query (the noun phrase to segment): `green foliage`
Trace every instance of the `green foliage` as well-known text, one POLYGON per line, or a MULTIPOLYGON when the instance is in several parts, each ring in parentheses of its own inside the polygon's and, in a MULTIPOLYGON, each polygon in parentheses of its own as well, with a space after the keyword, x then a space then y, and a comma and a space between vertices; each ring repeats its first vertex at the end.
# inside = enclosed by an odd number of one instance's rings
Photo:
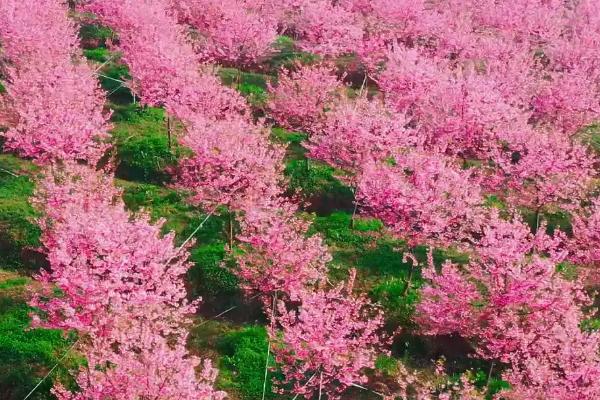
POLYGON ((253 107, 261 108, 265 106, 268 99, 267 92, 267 81, 271 79, 269 76, 257 73, 244 72, 235 68, 221 68, 219 71, 219 75, 223 83, 239 91, 253 107))
POLYGON ((596 122, 584 128, 579 132, 579 136, 582 142, 590 147, 595 153, 600 153, 600 122, 596 122))
POLYGON ((181 151, 179 147, 173 145, 169 148, 169 140, 167 134, 164 111, 158 108, 122 108, 119 113, 115 126, 112 132, 117 152, 118 163, 116 172, 118 177, 130 180, 154 183, 160 183, 168 180, 170 176, 165 172, 166 168, 175 165, 181 151))
POLYGON ((151 184, 137 183, 120 180, 116 180, 117 185, 123 188, 123 199, 128 209, 135 211, 143 210, 151 215, 153 221, 163 217, 166 221, 163 229, 164 233, 174 231, 178 243, 182 242, 204 221, 203 226, 193 235, 196 242, 203 245, 222 243, 225 237, 224 232, 228 216, 223 209, 220 213, 212 215, 207 219, 205 214, 196 207, 192 206, 187 203, 185 194, 174 190, 151 184))
MULTIPOLYGON (((218 343, 218 349, 223 356, 221 360, 220 370, 222 377, 222 386, 226 389, 230 388, 240 393, 242 399, 262 399, 264 376, 268 343, 266 329, 261 326, 250 326, 224 335, 218 343)), ((272 383, 268 378, 265 399, 282 398, 272 393, 272 383)), ((274 366, 274 359, 269 356, 269 365, 274 366)))
POLYGON ((242 84, 250 85, 258 87, 266 91, 267 86, 267 82, 271 77, 261 74, 257 73, 245 72, 235 68, 220 68, 218 72, 221 79, 224 84, 230 86, 235 87, 242 84))
MULTIPOLYGON (((476 387, 480 389, 487 388, 486 393, 486 399, 491 400, 495 398, 494 395, 498 393, 502 390, 510 388, 508 382, 502 380, 497 373, 492 373, 491 377, 489 374, 489 369, 477 369, 472 375, 473 382, 476 387)), ((494 372, 493 368, 491 372, 494 372)))
POLYGON ((188 280, 191 286, 191 292, 192 296, 212 297, 221 296, 231 296, 237 293, 238 289, 238 278, 227 268, 223 264, 226 260, 225 242, 218 242, 202 246, 192 249, 190 259, 194 262, 194 266, 188 271, 188 280))
POLYGON ((6 92, 6 89, 2 82, 0 80, 0 94, 2 94, 6 92))
POLYGON ((12 289, 13 288, 20 287, 24 285, 28 282, 28 279, 24 277, 17 277, 15 278, 7 279, 3 281, 0 281, 0 290, 12 289))
POLYGON ((275 127, 271 129, 271 140, 282 145, 286 146, 286 160, 303 160, 307 163, 305 154, 306 150, 302 143, 307 139, 308 135, 302 132, 295 132, 289 131, 283 128, 275 127))
POLYGON ((33 168, 11 155, 0 155, 0 261, 5 265, 18 266, 23 264, 23 250, 39 246, 40 228, 35 224, 36 212, 28 202, 33 193, 34 186, 27 173, 33 168))
POLYGON ((180 238, 190 231, 193 221, 200 221, 202 214, 186 203, 183 196, 176 191, 151 184, 135 183, 119 180, 117 180, 116 184, 124 188, 123 199, 129 210, 136 211, 143 210, 151 215, 153 221, 163 217, 166 221, 164 228, 164 232, 174 231, 180 238))
POLYGON ((539 219, 539 225, 543 222, 547 223, 546 229, 548 233, 553 234, 556 229, 560 230, 564 232, 568 235, 572 235, 572 230, 571 215, 567 212, 563 211, 549 212, 543 212, 538 216, 533 210, 522 210, 523 217, 526 223, 531 227, 532 231, 536 231, 538 226, 538 217, 539 219))
POLYGON ((370 238, 351 228, 352 215, 349 213, 341 211, 335 211, 329 215, 316 217, 311 228, 312 231, 321 232, 329 244, 339 248, 341 246, 353 246, 362 245, 368 242, 370 238))
POLYGON ((392 357, 385 355, 379 355, 375 362, 375 369, 379 372, 386 376, 393 377, 397 374, 399 370, 398 365, 398 360, 392 357))
POLYGON ((382 306, 385 313, 388 324, 394 327, 415 328, 414 323, 412 320, 419 297, 419 289, 422 283, 419 277, 409 284, 406 278, 401 278, 393 277, 375 285, 370 292, 370 296, 373 301, 378 303, 382 306))
MULTIPOLYGON (((106 92, 110 100, 116 103, 125 104, 132 103, 134 99, 132 93, 129 88, 126 87, 123 82, 128 82, 131 78, 128 67, 126 65, 119 63, 119 57, 114 57, 114 59, 104 65, 100 72, 99 78, 101 86, 106 92)), ((98 55, 98 52, 93 54, 98 55)))
POLYGON ((584 331, 589 332, 596 331, 600 330, 600 318, 589 318, 584 320, 583 320, 581 324, 581 329, 584 331))
POLYGON ((257 108, 263 107, 267 104, 268 96, 266 90, 259 86, 248 83, 243 83, 237 86, 237 88, 240 92, 248 100, 249 104, 257 108))
POLYGON ((271 69, 278 69, 282 67, 289 68, 294 67, 297 63, 304 64, 311 64, 317 62, 320 57, 314 54, 298 50, 293 39, 288 36, 279 36, 274 45, 274 54, 267 62, 271 69))
POLYGON ((342 184, 335 176, 335 169, 325 164, 318 162, 308 161, 305 159, 295 160, 293 159, 288 162, 285 170, 285 174, 289 180, 289 191, 293 193, 299 193, 302 199, 311 203, 311 209, 320 214, 330 213, 334 209, 350 211, 353 209, 353 195, 352 191, 349 187, 342 184))
MULTIPOLYGON (((4 400, 22 400, 39 381, 44 374, 57 363, 69 344, 60 331, 41 329, 30 329, 30 319, 29 314, 31 310, 14 290, 26 283, 26 279, 17 277, 0 282, 0 397, 4 400)), ((49 393, 55 379, 63 380, 67 378, 67 367, 74 367, 73 356, 68 356, 55 370, 51 376, 39 386, 30 399, 40 400, 53 398, 49 393)))
POLYGON ((276 141, 283 143, 290 144, 301 145, 301 143, 307 139, 307 134, 302 132, 292 132, 280 127, 273 127, 272 130, 272 138, 276 141))
POLYGON ((111 54, 109 50, 105 48, 101 47, 97 47, 99 48, 88 49, 84 49, 83 52, 84 56, 89 60, 101 63, 108 61, 111 56, 111 54))
POLYGON ((93 44, 97 46, 106 46, 106 41, 114 36, 113 31, 109 28, 101 25, 95 24, 83 24, 80 28, 80 36, 83 41, 87 43, 93 44))

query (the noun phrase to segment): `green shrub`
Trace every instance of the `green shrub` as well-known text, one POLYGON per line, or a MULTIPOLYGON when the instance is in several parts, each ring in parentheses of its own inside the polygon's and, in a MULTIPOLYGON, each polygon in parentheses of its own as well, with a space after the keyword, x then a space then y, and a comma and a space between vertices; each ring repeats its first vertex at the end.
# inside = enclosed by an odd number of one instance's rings
POLYGON ((342 210, 351 211, 353 208, 353 201, 354 197, 350 188, 342 184, 335 176, 335 172, 334 168, 319 162, 307 161, 306 159, 292 160, 287 163, 285 173, 289 180, 289 191, 294 193, 298 191, 302 198, 311 204, 311 209, 320 214, 325 214, 329 213, 333 210, 342 210))
POLYGON ((238 279, 231 271, 222 265, 226 257, 225 244, 221 242, 202 246, 192 249, 190 259, 194 262, 194 266, 188 271, 188 280, 191 286, 193 296, 208 296, 212 297, 221 296, 231 296, 238 291, 238 279))
POLYGON ((106 46, 106 41, 114 36, 113 31, 109 28, 101 25, 95 24, 83 24, 80 28, 80 36, 83 41, 88 42, 95 42, 94 44, 101 46, 106 46))
POLYGON ((170 176, 165 169, 176 164, 180 153, 180 148, 173 142, 170 148, 163 110, 156 108, 127 108, 121 109, 112 134, 115 141, 118 162, 116 173, 118 177, 130 180, 154 183, 161 183, 168 180, 170 176))
POLYGON ((319 60, 319 56, 314 54, 298 50, 293 39, 288 36, 279 36, 274 45, 274 54, 267 62, 271 69, 278 69, 282 67, 289 68, 294 67, 297 63, 306 64, 312 64, 319 60))
MULTIPOLYGON (((232 388, 240 393, 242 399, 254 400, 262 398, 264 377, 268 343, 266 329, 261 326, 251 326, 227 334, 220 339, 217 346, 222 355, 220 369, 224 389, 232 388)), ((271 379, 267 379, 265 399, 282 398, 272 393, 272 386, 271 379)), ((273 367, 274 361, 271 355, 268 363, 273 367)))
POLYGON ((414 325, 413 318, 417 302, 419 297, 418 292, 421 282, 419 278, 413 280, 407 290, 408 281, 404 278, 389 278, 373 287, 370 292, 370 296, 373 301, 382 305, 386 318, 388 324, 394 327, 401 327, 410 329, 415 327, 414 325))
POLYGON ((84 56, 89 60, 94 61, 101 63, 106 62, 111 57, 111 53, 108 49, 101 47, 97 47, 99 48, 88 49, 84 49, 83 52, 84 56))

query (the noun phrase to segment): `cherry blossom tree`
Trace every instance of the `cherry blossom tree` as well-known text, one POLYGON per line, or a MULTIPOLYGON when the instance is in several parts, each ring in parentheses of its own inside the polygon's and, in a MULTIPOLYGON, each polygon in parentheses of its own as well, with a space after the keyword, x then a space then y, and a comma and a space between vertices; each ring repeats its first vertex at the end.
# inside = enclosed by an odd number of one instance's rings
POLYGON ((200 377, 196 378, 195 369, 201 365, 198 358, 190 356, 182 343, 169 344, 167 339, 156 334, 151 326, 141 326, 123 333, 123 338, 117 342, 109 341, 96 341, 93 347, 86 348, 85 354, 87 361, 87 366, 81 368, 77 381, 80 391, 72 392, 59 385, 52 390, 59 400, 77 400, 115 398, 124 399, 155 398, 168 400, 183 399, 206 400, 221 400, 226 398, 225 393, 213 390, 213 384, 217 376, 217 370, 212 367, 210 360, 203 360, 200 377), (114 351, 115 342, 119 344, 119 352, 114 351))
POLYGON ((596 273, 596 269, 600 260, 600 254, 598 250, 598 245, 600 238, 600 232, 598 232, 600 213, 600 202, 597 198, 592 200, 591 204, 573 216, 572 225, 573 236, 569 242, 569 247, 571 251, 570 260, 578 264, 588 267, 585 271, 589 273, 593 279, 592 282, 595 282, 597 278, 596 273))
POLYGON ((237 256, 239 267, 238 273, 246 289, 252 291, 257 290, 263 295, 266 305, 273 294, 278 293, 279 298, 288 298, 295 299, 310 288, 310 286, 325 281, 327 269, 326 264, 332 259, 319 234, 307 237, 308 223, 293 216, 294 206, 282 204, 278 211, 250 209, 246 210, 241 221, 241 232, 237 238, 241 243, 241 249, 243 253, 237 256))
POLYGON ((388 109, 382 102, 376 99, 368 100, 365 95, 353 100, 344 100, 339 103, 327 114, 320 130, 310 137, 310 141, 306 146, 309 150, 310 157, 324 161, 333 166, 355 174, 360 172, 364 165, 372 161, 380 161, 386 159, 410 146, 416 146, 418 139, 413 131, 406 127, 407 123, 405 116, 388 109))
POLYGON ((181 139, 181 143, 192 150, 192 155, 181 160, 176 169, 176 187, 191 189, 193 195, 190 200, 195 204, 227 204, 236 209, 242 208, 244 203, 266 201, 279 195, 280 191, 279 181, 282 173, 282 165, 283 149, 269 144, 266 130, 239 119, 219 121, 207 120, 201 122, 198 118, 192 130, 181 139))
POLYGON ((86 6, 87 10, 96 12, 100 19, 115 29, 119 34, 119 47, 124 54, 124 61, 128 63, 142 99, 148 104, 157 105, 164 104, 165 108, 183 122, 186 130, 180 142, 192 150, 193 155, 184 159, 177 170, 177 186, 188 188, 194 192, 193 203, 223 203, 237 207, 249 198, 268 198, 278 190, 278 178, 281 168, 282 149, 267 142, 264 128, 248 119, 248 107, 242 97, 231 89, 223 87, 214 76, 200 73, 197 58, 184 31, 170 11, 169 4, 161 0, 144 0, 144 8, 131 0, 121 3, 96 0, 86 6), (166 32, 155 30, 156 25, 168 27, 166 32))
POLYGON ((483 200, 476 178, 472 177, 470 171, 456 168, 450 161, 439 156, 416 152, 395 155, 388 164, 380 162, 372 162, 365 165, 358 178, 358 199, 364 211, 379 218, 397 234, 405 238, 413 245, 422 242, 446 245, 460 245, 461 241, 470 240, 472 232, 479 230, 483 220, 482 204, 483 200))
POLYGON ((232 89, 223 87, 211 73, 201 73, 198 57, 195 53, 183 26, 177 24, 177 18, 171 13, 167 0, 129 0, 117 3, 103 0, 91 0, 82 9, 95 13, 101 22, 113 28, 119 34, 118 50, 122 51, 122 59, 129 66, 133 80, 130 87, 141 97, 143 103, 155 106, 164 105, 168 112, 184 121, 188 121, 192 116, 200 114, 206 117, 221 119, 234 115, 242 115, 248 111, 244 99, 232 89))
POLYGON ((43 229, 42 240, 51 270, 42 270, 36 278, 41 287, 29 303, 40 311, 34 317, 35 326, 77 331, 81 338, 83 354, 87 357, 87 366, 81 369, 77 378, 81 391, 74 394, 59 386, 54 389, 60 399, 104 398, 109 397, 132 399, 151 395, 163 399, 223 399, 225 394, 211 389, 217 372, 207 362, 200 382, 196 382, 194 369, 201 361, 189 356, 185 347, 189 316, 195 309, 198 302, 188 303, 182 278, 189 266, 187 250, 174 247, 173 234, 161 236, 162 221, 152 225, 146 215, 131 217, 119 197, 119 191, 112 186, 109 176, 82 166, 57 167, 41 182, 36 195, 36 203, 47 211, 40 222, 43 229))
POLYGON ((277 21, 259 5, 252 1, 240 0, 228 0, 224 1, 208 0, 182 1, 178 0, 173 2, 180 22, 188 24, 194 28, 200 36, 195 45, 201 58, 206 61, 217 61, 226 65, 255 65, 269 56, 273 51, 272 47, 276 39, 277 33, 277 21))
POLYGON ((290 391, 308 398, 317 393, 325 394, 331 399, 338 399, 340 394, 349 386, 366 382, 365 369, 374 367, 374 363, 381 340, 378 333, 383 324, 383 314, 369 303, 365 296, 352 296, 355 275, 353 271, 348 281, 328 290, 304 291, 299 294, 296 307, 291 303, 278 302, 275 313, 271 317, 275 323, 269 330, 275 357, 280 364, 284 378, 280 384, 281 392, 290 391))
POLYGON ((330 0, 310 0, 301 2, 300 13, 295 17, 294 31, 300 38, 299 44, 302 49, 324 56, 337 56, 352 53, 357 43, 362 41, 363 35, 362 20, 356 17, 354 13, 348 11, 343 7, 330 0))
POLYGON ((557 265, 566 255, 561 237, 550 237, 541 230, 533 235, 525 224, 519 221, 504 221, 492 214, 490 225, 485 228, 470 262, 463 267, 446 261, 438 275, 433 265, 423 273, 432 283, 422 290, 422 300, 417 309, 419 321, 425 333, 435 335, 455 333, 472 340, 480 356, 510 364, 510 368, 504 376, 515 388, 508 397, 520 398, 526 393, 543 393, 550 397, 563 394, 568 398, 585 398, 598 390, 596 378, 600 372, 600 359, 597 333, 583 333, 578 325, 584 317, 582 308, 590 303, 579 281, 568 280, 557 273, 557 265))
POLYGON ((333 68, 324 65, 310 66, 301 66, 296 70, 282 70, 278 77, 277 85, 269 84, 270 97, 268 107, 269 114, 279 125, 291 130, 298 130, 310 133, 319 132, 327 111, 333 108, 335 103, 343 94, 343 84, 336 76, 333 68))
POLYGON ((7 90, 8 106, 16 116, 17 122, 9 127, 8 131, 2 134, 5 139, 5 148, 43 164, 56 160, 86 160, 92 164, 98 161, 107 148, 108 115, 103 112, 103 96, 93 71, 85 62, 78 47, 79 42, 76 27, 67 17, 67 6, 55 0, 29 1, 19 1, 7 0, 0 3, 0 36, 3 48, 3 56, 9 60, 7 90), (33 26, 46 28, 32 30, 33 26))

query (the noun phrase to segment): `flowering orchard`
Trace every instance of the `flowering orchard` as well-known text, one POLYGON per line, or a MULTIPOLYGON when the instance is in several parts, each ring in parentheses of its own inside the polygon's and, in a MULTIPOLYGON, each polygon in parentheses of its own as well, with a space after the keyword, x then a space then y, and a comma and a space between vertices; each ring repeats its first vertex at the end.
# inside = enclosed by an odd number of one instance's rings
POLYGON ((600 319, 597 313, 600 255, 597 141, 600 135, 600 0, 338 0, 0 0, 0 133, 4 152, 32 165, 35 190, 29 199, 40 234, 37 250, 46 265, 34 272, 28 300, 32 329, 56 329, 78 338, 69 349, 81 361, 65 375, 38 374, 53 382, 49 395, 59 399, 363 399, 600 399, 600 319), (251 354, 240 347, 218 344, 243 334, 250 325, 261 327, 261 346, 251 354), (131 206, 134 187, 168 194, 169 204, 160 208, 150 200, 141 211, 131 206), (215 305, 238 301, 212 318, 203 308, 206 293, 215 305), (128 169, 149 168, 149 182, 126 181, 128 169), (217 260, 196 257, 215 242, 221 247, 217 260), (232 309, 254 307, 255 317, 228 318, 232 309), (138 120, 151 111, 165 117, 150 128, 138 120), (151 147, 123 150, 134 139, 154 138, 151 147), (227 275, 236 287, 227 293, 215 276, 227 275), (219 318, 220 336, 205 328, 219 318), (341 225, 328 225, 336 215, 348 215, 341 225), (208 235, 202 232, 211 223, 223 225, 208 235), (118 86, 108 92, 107 79, 118 86), (202 282, 192 281, 199 269, 202 282), (116 98, 117 89, 130 95, 116 98))

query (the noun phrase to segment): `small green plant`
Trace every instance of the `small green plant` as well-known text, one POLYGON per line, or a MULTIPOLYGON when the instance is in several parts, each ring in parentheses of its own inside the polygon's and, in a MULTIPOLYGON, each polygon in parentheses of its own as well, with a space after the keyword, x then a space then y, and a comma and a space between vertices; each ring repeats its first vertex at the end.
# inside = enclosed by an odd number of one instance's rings
POLYGON ((223 264, 226 258, 225 243, 221 242, 217 242, 202 246, 192 249, 190 259, 194 262, 194 266, 188 271, 188 280, 190 283, 192 291, 192 295, 205 297, 208 296, 212 297, 221 296, 233 296, 238 290, 238 278, 227 268, 223 264))
MULTIPOLYGON (((266 329, 261 326, 250 326, 238 331, 229 333, 222 337, 217 346, 219 351, 222 355, 220 369, 225 389, 230 388, 240 393, 242 399, 254 400, 262 398, 268 343, 266 329)), ((271 379, 267 379, 265 399, 282 398, 273 394, 271 379)), ((269 361, 270 366, 275 364, 271 355, 269 361)))
POLYGON ((84 56, 89 60, 101 63, 108 61, 111 56, 111 54, 109 50, 105 48, 101 47, 97 47, 99 48, 88 49, 84 49, 83 52, 84 56))

